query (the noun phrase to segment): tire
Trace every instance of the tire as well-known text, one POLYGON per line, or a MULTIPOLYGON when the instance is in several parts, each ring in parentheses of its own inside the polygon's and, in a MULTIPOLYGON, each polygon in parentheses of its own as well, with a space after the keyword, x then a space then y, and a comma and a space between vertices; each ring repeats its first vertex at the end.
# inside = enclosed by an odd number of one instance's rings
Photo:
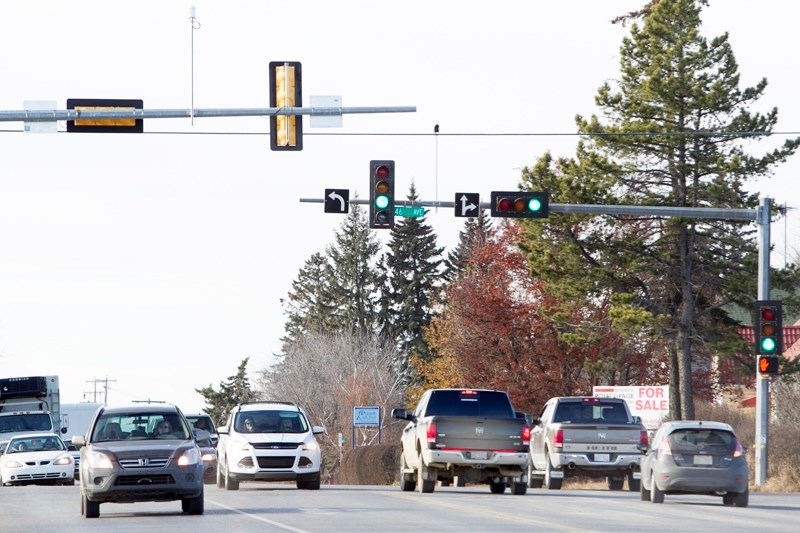
POLYGON ((406 474, 405 471, 407 469, 407 465, 405 459, 404 452, 401 451, 400 464, 400 473, 399 480, 400 490, 406 492, 414 491, 416 487, 416 482, 413 478, 411 474, 406 474))
POLYGON ((555 469, 552 465, 549 457, 549 453, 546 449, 545 453, 546 465, 544 484, 545 487, 550 490, 557 490, 561 489, 563 478, 553 478, 551 474, 555 469))
POLYGON ((204 494, 202 489, 199 496, 192 498, 185 498, 181 500, 181 504, 183 512, 193 515, 200 515, 204 513, 204 494))
POLYGON ((743 492, 735 494, 733 504, 736 507, 747 507, 749 503, 749 490, 747 489, 743 492))
POLYGON ((319 490, 321 486, 321 477, 319 472, 314 475, 307 477, 303 480, 303 487, 300 487, 300 479, 297 483, 299 488, 307 490, 319 490))
POLYGON ((466 486, 466 482, 464 476, 456 476, 454 482, 456 487, 464 487, 466 486))
POLYGON ((496 494, 504 494, 506 487, 506 483, 503 481, 495 482, 493 479, 489 484, 490 489, 491 493, 496 494))
POLYGON ((664 502, 664 492, 659 489, 656 484, 653 474, 651 473, 650 481, 651 483, 650 496, 650 500, 652 503, 661 504, 664 502))
POLYGON ((239 481, 234 479, 230 477, 227 467, 224 476, 224 489, 228 491, 234 491, 239 489, 239 481))
POLYGON ((641 479, 635 479, 633 476, 633 472, 630 472, 627 474, 628 490, 632 492, 636 492, 640 491, 641 483, 641 479))
POLYGON ((82 506, 83 514, 85 518, 98 518, 100 513, 99 514, 99 509, 100 505, 99 502, 93 502, 87 499, 86 496, 82 496, 82 506))
POLYGON ((642 480, 638 480, 640 481, 640 497, 641 501, 650 501, 651 496, 651 492, 645 488, 645 484, 642 480))
POLYGON ((221 467, 218 465, 216 472, 216 484, 217 488, 223 489, 225 488, 225 484, 223 476, 221 467))
POLYGON ((609 490, 614 491, 620 491, 623 489, 625 478, 617 478, 610 476, 607 479, 607 483, 609 490))
POLYGON ((443 487, 449 487, 451 484, 451 480, 447 479, 440 481, 440 486, 443 487))
POLYGON ((528 467, 528 479, 527 486, 530 488, 542 488, 543 484, 543 479, 540 477, 534 475, 534 471, 532 461, 529 460, 528 467))
POLYGON ((519 483, 515 482, 511 484, 511 490, 512 494, 517 495, 526 495, 528 487, 526 483, 519 483))
POLYGON ((417 487, 420 493, 430 493, 434 492, 436 480, 424 479, 424 474, 429 474, 431 471, 424 463, 421 451, 418 457, 418 461, 417 487))

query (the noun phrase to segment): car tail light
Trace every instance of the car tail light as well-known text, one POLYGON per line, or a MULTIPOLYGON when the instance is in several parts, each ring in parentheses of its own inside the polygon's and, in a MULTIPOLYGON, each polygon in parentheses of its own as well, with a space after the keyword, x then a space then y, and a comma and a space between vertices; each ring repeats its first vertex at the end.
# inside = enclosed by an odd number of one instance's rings
POLYGON ((523 446, 526 446, 530 444, 531 431, 529 427, 525 425, 522 429, 522 434, 521 432, 523 446))
POLYGON ((659 451, 660 454, 667 455, 671 456, 672 454, 671 447, 670 449, 669 441, 668 437, 664 437, 658 451, 659 451))
POLYGON ((744 455, 744 449, 741 444, 737 441, 736 444, 735 449, 733 453, 733 458, 745 456, 744 455))
POLYGON ((649 442, 648 434, 647 430, 641 430, 640 435, 640 448, 645 449, 647 449, 649 442))
POLYGON ((436 442, 437 431, 435 422, 428 425, 426 433, 426 438, 429 448, 434 447, 436 442))
POLYGON ((563 448, 563 430, 558 428, 555 432, 553 440, 553 444, 555 448, 563 448))

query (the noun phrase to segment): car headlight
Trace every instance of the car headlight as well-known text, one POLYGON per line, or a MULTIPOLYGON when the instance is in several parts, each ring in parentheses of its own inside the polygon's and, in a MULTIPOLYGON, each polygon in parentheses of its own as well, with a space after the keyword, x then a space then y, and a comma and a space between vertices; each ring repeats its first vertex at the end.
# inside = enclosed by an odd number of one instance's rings
POLYGON ((216 454, 210 453, 205 453, 203 454, 202 455, 202 460, 205 462, 212 462, 217 460, 217 458, 216 454))
POLYGON ((104 468, 109 469, 113 468, 113 458, 109 455, 105 453, 97 451, 92 451, 88 456, 88 465, 92 468, 104 468))
POLYGON ((12 460, 8 460, 3 463, 3 467, 10 468, 18 468, 23 466, 23 464, 17 461, 12 460))
POLYGON ((311 441, 304 444, 303 449, 305 451, 314 451, 318 449, 319 448, 318 444, 316 440, 311 441))
POLYGON ((198 448, 190 448, 181 455, 178 460, 178 465, 183 466, 187 466, 197 464, 200 460, 200 456, 198 448))
POLYGON ((67 465, 72 464, 73 460, 70 456, 62 456, 53 462, 54 465, 67 465))

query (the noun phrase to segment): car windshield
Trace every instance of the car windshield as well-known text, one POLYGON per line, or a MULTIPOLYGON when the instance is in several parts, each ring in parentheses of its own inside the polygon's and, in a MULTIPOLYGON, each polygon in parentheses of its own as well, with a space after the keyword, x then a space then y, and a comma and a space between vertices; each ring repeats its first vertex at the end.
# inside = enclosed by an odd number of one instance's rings
POLYGON ((39 436, 23 437, 10 440, 4 453, 9 454, 27 452, 52 451, 63 451, 67 448, 58 436, 39 436))
POLYGON ((308 424, 303 414, 297 411, 279 410, 264 410, 262 411, 249 411, 237 413, 234 422, 234 427, 237 432, 244 433, 304 433, 308 431, 308 424))
POLYGON ((130 412, 118 414, 105 414, 100 417, 95 424, 91 440, 97 442, 127 440, 160 439, 176 439, 185 440, 191 438, 188 427, 184 419, 174 412, 158 413, 151 412, 143 413, 130 412))
POLYGON ((723 430, 703 428, 688 428, 674 431, 669 435, 669 445, 673 454, 694 454, 703 453, 713 455, 727 455, 733 453, 736 447, 737 442, 734 434, 729 431, 723 430))

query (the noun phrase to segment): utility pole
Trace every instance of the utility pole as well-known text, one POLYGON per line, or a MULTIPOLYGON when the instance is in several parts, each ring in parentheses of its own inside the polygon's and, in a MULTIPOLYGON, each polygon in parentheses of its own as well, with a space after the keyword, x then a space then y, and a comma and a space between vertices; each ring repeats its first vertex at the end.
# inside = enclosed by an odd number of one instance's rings
POLYGON ((97 394, 98 396, 97 385, 99 383, 103 383, 103 390, 104 388, 103 397, 103 403, 107 405, 108 395, 108 382, 116 382, 116 380, 110 380, 107 376, 103 379, 96 378, 92 380, 87 380, 87 383, 93 383, 94 385, 93 399, 96 404, 97 400, 97 394))

